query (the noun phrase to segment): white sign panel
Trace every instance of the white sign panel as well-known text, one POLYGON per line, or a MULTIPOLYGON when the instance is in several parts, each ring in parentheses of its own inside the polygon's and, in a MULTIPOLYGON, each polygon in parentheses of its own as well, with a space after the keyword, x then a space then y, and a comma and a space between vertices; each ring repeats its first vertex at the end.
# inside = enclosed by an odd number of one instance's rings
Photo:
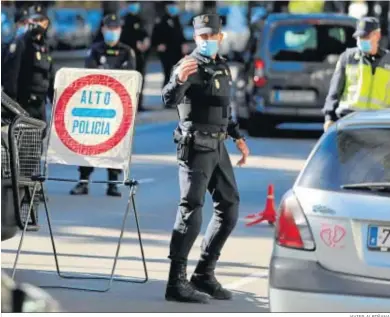
POLYGON ((121 169, 127 171, 131 157, 132 141, 135 119, 142 80, 142 75, 136 71, 66 68, 62 68, 57 72, 54 85, 56 97, 53 111, 47 156, 47 162, 68 165, 74 165, 121 169))

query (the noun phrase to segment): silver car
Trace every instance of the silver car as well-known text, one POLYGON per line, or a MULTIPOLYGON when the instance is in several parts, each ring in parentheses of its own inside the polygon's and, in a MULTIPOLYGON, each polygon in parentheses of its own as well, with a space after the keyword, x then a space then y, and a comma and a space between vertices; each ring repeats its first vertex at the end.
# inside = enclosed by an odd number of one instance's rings
POLYGON ((390 110, 355 113, 341 120, 322 136, 310 155, 305 166, 298 177, 292 189, 285 194, 279 208, 274 245, 270 266, 269 287, 270 308, 272 312, 390 312, 390 110))

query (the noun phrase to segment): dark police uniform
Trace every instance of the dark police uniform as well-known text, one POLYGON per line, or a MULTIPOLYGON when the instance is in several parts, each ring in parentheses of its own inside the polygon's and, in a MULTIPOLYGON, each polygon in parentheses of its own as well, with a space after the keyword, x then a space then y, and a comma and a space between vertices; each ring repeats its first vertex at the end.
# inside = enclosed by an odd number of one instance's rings
MULTIPOLYGON (((4 64, 2 68, 2 85, 5 92, 12 98, 19 102, 32 117, 41 120, 46 121, 46 96, 52 101, 53 97, 54 69, 48 46, 45 39, 45 35, 40 28, 35 25, 31 25, 30 30, 23 35, 15 39, 9 46, 4 59, 4 64), (42 37, 37 36, 38 31, 42 37)), ((30 15, 40 16, 47 18, 46 13, 42 7, 38 6, 32 8, 30 15)))
MULTIPOLYGON (((153 30, 152 37, 152 47, 157 48, 161 44, 166 45, 166 51, 158 53, 160 59, 163 67, 164 76, 164 80, 163 87, 168 83, 173 66, 183 57, 182 50, 182 46, 185 42, 183 30, 179 20, 178 16, 172 16, 167 13, 165 13, 162 18, 157 18, 156 23, 153 30)), ((166 4, 172 4, 170 2, 166 4)))
MULTIPOLYGON (((149 37, 145 27, 144 23, 139 14, 128 13, 124 19, 124 23, 122 32, 121 37, 121 42, 131 47, 134 51, 136 55, 137 65, 137 70, 144 77, 145 72, 146 56, 147 52, 141 52, 137 47, 137 43, 138 41, 142 42, 149 37)), ((142 110, 143 102, 143 93, 144 79, 143 84, 139 98, 138 110, 142 110)))
MULTIPOLYGON (((232 80, 229 68, 225 60, 219 56, 215 59, 204 56, 196 49, 191 55, 198 63, 197 73, 191 75, 185 83, 180 83, 177 76, 179 63, 175 66, 169 82, 163 89, 162 96, 165 104, 171 106, 177 106, 179 115, 179 125, 175 132, 175 140, 178 144, 177 149, 181 198, 171 240, 169 258, 172 260, 166 296, 168 300, 205 302, 208 298, 202 297, 203 293, 196 292, 186 283, 186 262, 191 248, 200 231, 205 194, 208 189, 214 202, 214 215, 209 225, 202 244, 201 258, 191 280, 198 290, 205 292, 216 298, 223 299, 231 298, 231 294, 220 285, 216 280, 213 272, 223 246, 236 224, 238 217, 239 195, 230 158, 224 143, 228 136, 234 139, 242 138, 236 123, 232 121, 230 104, 231 100, 230 95, 232 80)), ((209 32, 218 33, 221 23, 218 15, 203 15, 194 19, 195 32, 209 32)))
MULTIPOLYGON (((136 59, 135 52, 127 45, 120 42, 114 46, 110 46, 103 42, 94 43, 91 48, 85 63, 85 68, 116 69, 136 70, 136 59)), ((117 15, 111 14, 105 17, 103 21, 104 25, 116 27, 122 26, 120 19, 117 15)), ((83 195, 88 194, 88 184, 82 183, 78 183, 75 188, 71 190, 70 194, 75 195, 83 195)), ((93 167, 79 167, 80 176, 80 180, 88 180, 94 169, 93 167)), ((108 169, 108 177, 109 181, 117 181, 121 170, 112 169, 108 169)), ((106 193, 111 196, 121 196, 121 193, 117 189, 116 185, 110 184, 106 193)))
MULTIPOLYGON (((350 103, 346 102, 341 104, 343 94, 348 87, 346 87, 347 83, 347 68, 352 66, 356 68, 359 64, 371 66, 372 74, 375 74, 378 67, 383 62, 383 58, 389 54, 389 51, 379 48, 378 53, 374 55, 362 52, 358 47, 347 49, 340 57, 330 83, 330 86, 323 110, 325 117, 325 121, 335 121, 356 110, 350 107, 350 103)), ((380 28, 379 22, 374 18, 370 17, 366 17, 361 19, 354 35, 355 37, 367 35, 373 31, 380 28)))
MULTIPOLYGON (((17 27, 19 23, 26 23, 29 17, 29 13, 27 8, 21 8, 17 10, 14 17, 15 26, 16 25, 17 27)), ((1 65, 3 65, 5 54, 6 54, 9 47, 9 45, 7 44, 3 44, 2 42, 2 50, 1 61, 1 65)), ((15 40, 18 36, 15 34, 13 41, 15 41, 15 40)))

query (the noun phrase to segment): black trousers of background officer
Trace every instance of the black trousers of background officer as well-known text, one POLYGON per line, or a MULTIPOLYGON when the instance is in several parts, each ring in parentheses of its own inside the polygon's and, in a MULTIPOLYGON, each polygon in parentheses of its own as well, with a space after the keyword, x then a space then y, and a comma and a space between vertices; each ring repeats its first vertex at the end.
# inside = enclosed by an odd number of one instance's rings
MULTIPOLYGON (((80 180, 88 180, 94 169, 93 167, 81 166, 78 169, 80 173, 80 180)), ((117 181, 119 176, 121 172, 121 170, 115 169, 107 169, 108 173, 108 180, 111 181, 117 181)))
MULTIPOLYGON (((46 101, 44 97, 36 96, 31 96, 28 100, 19 102, 24 106, 24 109, 29 113, 32 118, 47 122, 46 113, 46 101)), ((42 138, 45 138, 47 131, 48 127, 46 127, 43 131, 42 138)))
POLYGON ((181 53, 179 54, 175 54, 168 52, 161 52, 163 53, 159 53, 159 56, 162 64, 164 76, 163 88, 169 81, 170 79, 171 72, 174 66, 182 57, 181 53))
POLYGON ((199 151, 191 147, 188 162, 179 161, 179 176, 181 197, 170 246, 170 253, 169 258, 175 263, 185 263, 196 238, 200 232, 202 221, 202 209, 205 199, 205 195, 208 190, 211 195, 214 203, 214 213, 206 232, 201 248, 201 260, 198 265, 196 270, 204 272, 212 272, 220 255, 220 253, 227 239, 236 225, 238 219, 239 197, 235 178, 232 165, 226 148, 224 142, 215 140, 218 142, 217 149, 207 152, 199 151))

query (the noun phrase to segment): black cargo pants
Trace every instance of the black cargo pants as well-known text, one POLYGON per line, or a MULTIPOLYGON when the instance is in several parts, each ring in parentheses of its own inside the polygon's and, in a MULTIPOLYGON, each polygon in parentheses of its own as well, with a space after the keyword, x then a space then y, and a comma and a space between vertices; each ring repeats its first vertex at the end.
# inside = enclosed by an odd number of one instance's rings
POLYGON ((238 218, 239 196, 232 165, 227 150, 223 141, 219 141, 217 149, 209 152, 202 152, 191 149, 188 161, 184 162, 179 159, 179 176, 181 197, 170 245, 170 251, 169 258, 174 261, 185 262, 197 236, 200 232, 202 221, 202 208, 204 204, 207 189, 212 196, 214 204, 214 213, 206 231, 201 248, 201 258, 207 261, 217 260, 224 245, 227 239, 237 223, 238 218))
MULTIPOLYGON (((80 174, 80 180, 88 180, 94 169, 93 167, 80 166, 78 170, 79 170, 80 174)), ((107 169, 108 173, 108 180, 111 181, 117 181, 119 176, 121 172, 121 170, 113 169, 107 169)))

